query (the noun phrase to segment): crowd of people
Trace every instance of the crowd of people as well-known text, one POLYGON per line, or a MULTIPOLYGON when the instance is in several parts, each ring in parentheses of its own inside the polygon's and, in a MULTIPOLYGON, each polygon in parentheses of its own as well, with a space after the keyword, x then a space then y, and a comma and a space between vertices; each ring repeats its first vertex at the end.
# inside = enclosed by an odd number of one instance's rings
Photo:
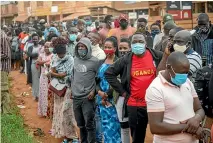
POLYGON ((32 94, 34 99, 38 104, 38 115, 52 120, 52 127, 49 132, 56 138, 64 138, 63 142, 82 143, 141 143, 145 142, 146 132, 148 123, 152 134, 154 134, 153 143, 197 143, 205 137, 201 123, 207 114, 212 126, 213 107, 213 27, 207 14, 203 13, 197 17, 197 26, 190 31, 178 26, 170 14, 164 14, 162 25, 159 19, 148 27, 148 21, 144 18, 137 19, 137 27, 131 27, 127 14, 122 14, 115 21, 111 15, 107 15, 102 21, 95 20, 95 27, 92 29, 92 20, 89 16, 84 19, 77 19, 60 24, 54 22, 50 24, 46 23, 43 19, 31 25, 24 24, 12 27, 4 26, 1 31, 1 72, 2 112, 8 109, 2 104, 7 104, 8 86, 8 74, 11 70, 18 70, 27 76, 27 82, 32 88, 32 94))

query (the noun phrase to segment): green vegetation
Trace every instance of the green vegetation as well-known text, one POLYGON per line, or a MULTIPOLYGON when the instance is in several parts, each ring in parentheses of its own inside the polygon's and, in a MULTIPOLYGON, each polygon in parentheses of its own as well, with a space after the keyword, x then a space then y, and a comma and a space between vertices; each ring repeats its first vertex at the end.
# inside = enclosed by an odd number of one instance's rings
MULTIPOLYGON (((7 114, 1 114, 1 142, 4 143, 34 143, 33 137, 29 135, 25 127, 24 126, 24 121, 22 117, 19 112, 19 110, 14 103, 12 103, 11 107, 11 113, 7 114)), ((11 101, 13 101, 12 99, 11 101)))

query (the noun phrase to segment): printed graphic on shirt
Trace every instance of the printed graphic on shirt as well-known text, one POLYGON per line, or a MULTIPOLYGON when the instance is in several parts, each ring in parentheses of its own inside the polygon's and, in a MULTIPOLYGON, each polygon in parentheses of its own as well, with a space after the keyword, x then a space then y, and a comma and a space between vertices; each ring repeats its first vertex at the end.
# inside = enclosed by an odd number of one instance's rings
POLYGON ((154 69, 147 69, 145 70, 140 70, 132 71, 132 76, 135 77, 142 76, 151 75, 155 74, 154 69))
POLYGON ((74 66, 74 69, 78 72, 87 72, 87 67, 86 66, 81 64, 78 64, 74 66))

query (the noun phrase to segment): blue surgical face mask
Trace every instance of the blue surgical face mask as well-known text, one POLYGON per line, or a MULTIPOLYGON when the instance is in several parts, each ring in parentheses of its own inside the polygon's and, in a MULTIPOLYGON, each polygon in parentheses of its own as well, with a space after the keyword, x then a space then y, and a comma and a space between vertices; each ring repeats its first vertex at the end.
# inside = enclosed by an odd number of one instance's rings
POLYGON ((144 53, 146 49, 145 44, 143 43, 134 43, 136 44, 132 44, 131 47, 133 53, 137 55, 140 55, 144 53))
POLYGON ((77 35, 75 34, 70 34, 69 37, 70 41, 72 41, 72 42, 76 41, 77 37, 77 35))
POLYGON ((49 53, 50 51, 52 53, 54 49, 55 48, 50 47, 49 49, 49 53))
POLYGON ((80 57, 85 57, 87 54, 87 49, 78 49, 78 53, 80 57))
POLYGON ((151 34, 153 38, 158 34, 160 33, 160 30, 151 30, 151 34))
POLYGON ((86 25, 89 26, 92 24, 92 21, 88 20, 90 21, 86 21, 86 25))
POLYGON ((172 67, 171 67, 173 71, 175 74, 175 77, 172 77, 170 74, 172 83, 174 83, 174 84, 179 86, 185 83, 187 79, 188 75, 189 74, 185 74, 175 73, 174 71, 172 67))

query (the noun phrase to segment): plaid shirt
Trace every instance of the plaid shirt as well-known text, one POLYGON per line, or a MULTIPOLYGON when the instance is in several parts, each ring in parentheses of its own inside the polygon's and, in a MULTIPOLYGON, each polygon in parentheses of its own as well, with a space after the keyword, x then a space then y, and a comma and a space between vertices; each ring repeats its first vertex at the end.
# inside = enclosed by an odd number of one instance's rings
POLYGON ((10 72, 11 68, 11 45, 9 39, 3 30, 1 30, 1 71, 10 72))

